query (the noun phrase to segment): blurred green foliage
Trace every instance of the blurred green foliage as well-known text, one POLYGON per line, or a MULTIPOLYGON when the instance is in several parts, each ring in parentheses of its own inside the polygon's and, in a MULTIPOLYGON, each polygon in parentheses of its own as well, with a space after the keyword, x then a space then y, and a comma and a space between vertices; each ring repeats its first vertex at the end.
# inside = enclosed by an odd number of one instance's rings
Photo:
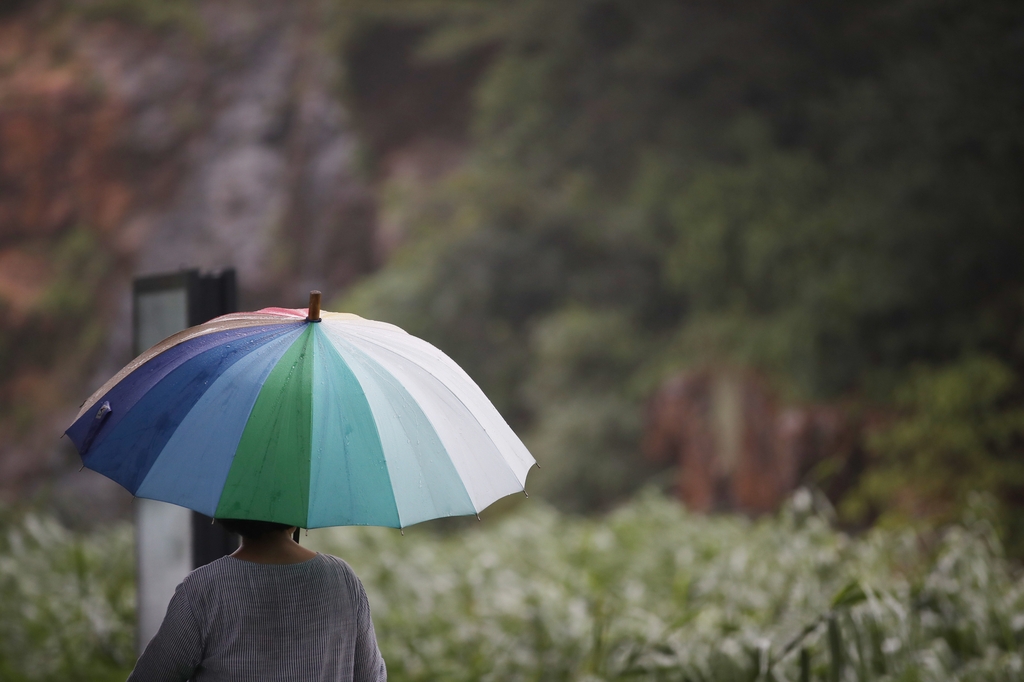
POLYGON ((311 545, 347 559, 367 588, 378 637, 392 680, 648 680, 721 681, 805 680, 1013 680, 1024 671, 1024 582, 1003 558, 998 540, 983 514, 929 542, 909 531, 876 530, 854 539, 832 529, 828 509, 801 490, 777 517, 752 523, 738 517, 706 517, 687 514, 674 500, 648 493, 600 520, 563 516, 531 499, 497 523, 446 537, 413 528, 404 537, 385 529, 343 528, 313 531, 311 545))
POLYGON ((49 517, 33 515, 16 519, 0 518, 0 678, 8 682, 65 682, 69 680, 101 682, 125 679, 134 662, 135 585, 131 526, 124 524, 87 534, 71 532, 49 517))
POLYGON ((64 0, 65 9, 88 20, 116 19, 137 26, 159 32, 180 31, 194 39, 202 39, 205 35, 206 29, 199 12, 198 3, 194 0, 64 0))
MULTIPOLYGON (((1024 5, 1010 0, 884 0, 838 4, 824 1, 512 0, 505 2, 446 2, 344 3, 348 40, 358 40, 357 24, 404 22, 424 26, 420 60, 452 61, 486 47, 489 60, 475 87, 471 149, 460 171, 416 192, 397 181, 384 190, 385 210, 404 227, 408 239, 388 265, 336 306, 392 321, 438 344, 463 365, 518 428, 546 468, 537 473, 536 487, 562 508, 584 510, 606 505, 650 478, 637 453, 643 401, 663 378, 679 368, 736 364, 758 366, 793 400, 850 399, 899 412, 907 421, 876 441, 886 467, 867 480, 861 507, 892 504, 905 493, 958 504, 971 486, 998 492, 1007 504, 1024 500, 1016 475, 1004 479, 1004 462, 1022 457, 1022 441, 1013 427, 976 422, 963 428, 988 434, 960 448, 943 487, 913 473, 947 466, 944 453, 909 433, 934 416, 935 405, 919 395, 923 365, 937 377, 973 371, 971 358, 987 357, 1002 367, 997 411, 1011 421, 1021 403, 1024 321, 1024 166, 1024 89, 1024 5)), ((962 424, 981 417, 972 407, 956 417, 962 424)))
MULTIPOLYGON (((973 490, 991 491, 1005 499, 1024 487, 1024 462, 1019 447, 1024 438, 1024 408, 1014 398, 1017 380, 1010 368, 994 357, 973 357, 937 369, 918 367, 896 393, 896 403, 907 415, 876 433, 873 445, 878 460, 869 470, 858 494, 846 501, 853 516, 863 504, 872 503, 885 510, 884 519, 904 521, 923 518, 950 521, 959 513, 973 490)), ((998 520, 1008 541, 1018 544, 1009 548, 1016 556, 1024 556, 1024 523, 1018 510, 1004 507, 998 520)))
MULTIPOLYGON (((754 682, 758 680, 881 681, 1011 681, 1024 673, 1024 577, 1005 558, 990 521, 990 503, 975 497, 963 522, 934 535, 880 528, 853 538, 833 529, 828 504, 800 490, 778 516, 753 522, 742 518, 692 516, 671 499, 649 492, 605 517, 586 519, 563 515, 533 499, 478 527, 445 536, 415 526, 403 537, 390 528, 339 528, 312 531, 302 544, 346 558, 361 578, 369 595, 377 635, 392 680, 658 680, 754 682)), ((92 533, 70 532, 46 517, 30 516, 0 522, 0 678, 14 682, 58 680, 101 682, 125 678, 134 661, 134 599, 132 533, 127 524, 92 533)))
MULTIPOLYGON (((24 314, 17 314, 0 300, 0 374, 6 378, 53 372, 60 387, 76 381, 89 365, 87 360, 100 350, 105 336, 103 318, 97 314, 102 303, 101 290, 113 262, 89 227, 79 226, 68 230, 50 243, 28 244, 29 251, 44 253, 52 275, 38 301, 24 314)), ((13 423, 16 432, 30 428, 40 413, 53 408, 50 404, 36 405, 35 400, 45 401, 47 396, 39 397, 17 392, 8 384, 0 394, 1 427, 4 422, 13 423)))

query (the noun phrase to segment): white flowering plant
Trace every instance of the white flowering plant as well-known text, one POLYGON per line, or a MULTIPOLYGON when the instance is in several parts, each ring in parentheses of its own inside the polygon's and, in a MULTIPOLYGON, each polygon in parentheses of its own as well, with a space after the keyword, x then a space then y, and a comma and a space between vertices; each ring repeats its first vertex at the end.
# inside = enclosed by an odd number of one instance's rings
MULTIPOLYGON (((646 493, 604 518, 564 516, 534 499, 482 525, 442 533, 418 526, 411 529, 341 528, 312 531, 302 544, 346 558, 368 591, 377 634, 392 680, 501 680, 856 681, 1024 680, 1024 579, 1017 565, 1006 559, 981 504, 961 524, 933 533, 878 528, 853 537, 835 529, 827 505, 800 491, 777 516, 752 521, 738 516, 698 516, 657 493, 646 493)), ((73 533, 47 517, 31 516, 5 521, 0 548, 0 680, 123 680, 133 663, 134 593, 131 527, 124 524, 89 533, 73 533)))
POLYGON ((1005 558, 990 525, 979 515, 930 539, 909 530, 873 530, 855 538, 834 529, 827 506, 801 490, 777 517, 752 521, 736 516, 700 516, 687 513, 678 503, 651 492, 601 519, 567 517, 531 500, 500 521, 440 538, 429 532, 344 528, 325 530, 311 537, 317 547, 347 559, 365 583, 391 680, 653 680, 708 681, 1020 680, 1024 671, 1024 579, 1005 558))
POLYGON ((47 682, 123 680, 133 664, 135 604, 134 564, 132 528, 123 522, 91 533, 72 532, 50 517, 32 514, 0 524, 0 680, 7 682, 47 682))

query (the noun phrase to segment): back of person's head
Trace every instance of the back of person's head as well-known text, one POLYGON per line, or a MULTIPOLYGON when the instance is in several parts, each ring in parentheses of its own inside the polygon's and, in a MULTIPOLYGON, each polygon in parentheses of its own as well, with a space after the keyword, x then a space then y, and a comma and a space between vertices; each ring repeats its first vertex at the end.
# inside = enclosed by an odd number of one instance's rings
POLYGON ((273 522, 241 519, 215 519, 229 532, 237 534, 248 540, 258 540, 267 534, 279 532, 289 529, 290 525, 273 522))

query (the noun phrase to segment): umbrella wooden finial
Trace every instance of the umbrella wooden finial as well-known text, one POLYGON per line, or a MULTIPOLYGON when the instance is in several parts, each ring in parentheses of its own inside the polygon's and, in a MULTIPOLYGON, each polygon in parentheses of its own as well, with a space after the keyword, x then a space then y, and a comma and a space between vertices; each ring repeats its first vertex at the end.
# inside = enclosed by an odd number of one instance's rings
POLYGON ((311 322, 317 322, 321 321, 321 291, 314 290, 310 292, 307 320, 311 322))

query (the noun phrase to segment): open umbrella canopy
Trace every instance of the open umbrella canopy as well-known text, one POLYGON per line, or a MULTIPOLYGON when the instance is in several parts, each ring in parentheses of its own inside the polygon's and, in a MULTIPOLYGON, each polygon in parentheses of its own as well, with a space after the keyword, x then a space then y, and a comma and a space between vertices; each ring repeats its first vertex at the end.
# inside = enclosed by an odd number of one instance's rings
POLYGON ((170 337, 137 357, 87 400, 67 432, 87 467, 107 476, 138 496, 177 504, 213 517, 266 520, 307 528, 341 525, 371 525, 402 527, 434 518, 475 514, 501 497, 522 491, 534 459, 472 379, 440 350, 390 324, 312 309, 272 308, 223 316, 170 337))

